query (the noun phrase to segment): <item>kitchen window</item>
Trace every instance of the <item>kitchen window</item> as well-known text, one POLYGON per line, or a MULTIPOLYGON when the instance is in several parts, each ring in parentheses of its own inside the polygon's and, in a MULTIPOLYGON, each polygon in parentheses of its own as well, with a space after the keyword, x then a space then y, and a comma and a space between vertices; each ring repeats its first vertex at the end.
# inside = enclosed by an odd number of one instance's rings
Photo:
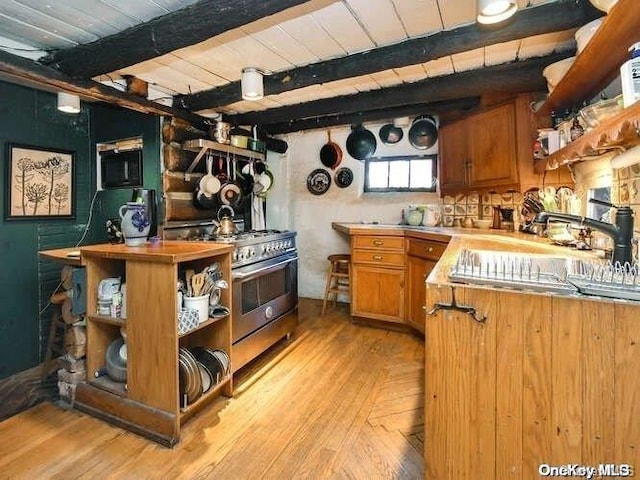
POLYGON ((437 155, 419 155, 417 156, 377 157, 365 159, 365 179, 364 192, 435 192, 437 181, 437 155))

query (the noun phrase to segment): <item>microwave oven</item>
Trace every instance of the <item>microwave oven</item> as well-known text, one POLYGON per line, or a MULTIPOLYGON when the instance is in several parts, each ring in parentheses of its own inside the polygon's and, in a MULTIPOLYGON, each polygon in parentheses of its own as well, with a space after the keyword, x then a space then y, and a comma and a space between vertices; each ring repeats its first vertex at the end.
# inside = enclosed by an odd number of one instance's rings
POLYGON ((140 149, 121 151, 113 150, 102 152, 100 155, 101 188, 105 189, 112 188, 121 188, 140 187, 143 185, 142 152, 140 149))

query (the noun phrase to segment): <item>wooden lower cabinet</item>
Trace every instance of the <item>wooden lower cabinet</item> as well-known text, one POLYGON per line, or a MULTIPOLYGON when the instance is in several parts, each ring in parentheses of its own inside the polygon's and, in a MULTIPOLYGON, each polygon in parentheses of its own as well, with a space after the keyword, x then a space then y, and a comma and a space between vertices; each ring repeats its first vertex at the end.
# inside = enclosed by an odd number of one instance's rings
POLYGON ((411 238, 407 239, 406 273, 407 277, 406 302, 407 306, 406 319, 406 323, 413 328, 423 333, 425 332, 426 279, 433 269, 448 245, 448 238, 444 237, 442 241, 426 240, 415 238, 411 238))
POLYGON ((360 317, 390 322, 403 323, 405 316, 405 240, 404 235, 356 235, 351 237, 351 316, 360 317))
POLYGON ((231 356, 231 314, 221 318, 210 318, 183 335, 178 333, 177 303, 177 279, 184 278, 186 269, 192 269, 198 272, 215 263, 230 286, 222 291, 220 303, 231 307, 231 246, 193 242, 164 242, 132 248, 124 245, 97 245, 80 248, 87 275, 87 382, 76 386, 75 407, 170 447, 179 441, 181 424, 219 395, 232 396, 232 376, 227 376, 189 405, 180 393, 179 348, 205 347, 224 350, 231 356), (110 277, 120 277, 126 284, 126 319, 97 314, 97 294, 100 281, 110 277), (121 336, 126 331, 126 383, 113 381, 106 373, 106 351, 110 344, 121 336))
MULTIPOLYGON (((640 338, 639 305, 528 294, 456 286, 456 303, 475 307, 487 320, 481 324, 466 313, 442 309, 426 319, 425 378, 425 478, 441 480, 488 479, 539 479, 539 465, 560 466, 570 464, 593 466, 608 464, 640 466, 640 338)), ((427 309, 437 302, 451 303, 451 286, 428 285, 427 309)))
POLYGON ((407 278, 408 282, 407 295, 407 308, 406 323, 410 326, 423 333, 425 330, 425 310, 426 300, 425 281, 431 271, 437 262, 433 260, 429 260, 413 256, 407 256, 407 278))
POLYGON ((404 322, 404 292, 405 272, 403 268, 394 268, 363 265, 354 265, 351 272, 353 285, 352 292, 351 315, 392 322, 404 322))

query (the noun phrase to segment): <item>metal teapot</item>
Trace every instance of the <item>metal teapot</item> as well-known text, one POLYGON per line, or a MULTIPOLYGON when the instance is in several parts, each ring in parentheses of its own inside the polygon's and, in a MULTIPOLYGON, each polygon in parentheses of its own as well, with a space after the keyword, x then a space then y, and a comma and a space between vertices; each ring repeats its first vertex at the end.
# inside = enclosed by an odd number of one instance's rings
POLYGON ((235 213, 231 207, 227 205, 223 205, 217 212, 218 223, 214 232, 214 236, 226 236, 235 235, 237 232, 237 227, 233 220, 235 213))

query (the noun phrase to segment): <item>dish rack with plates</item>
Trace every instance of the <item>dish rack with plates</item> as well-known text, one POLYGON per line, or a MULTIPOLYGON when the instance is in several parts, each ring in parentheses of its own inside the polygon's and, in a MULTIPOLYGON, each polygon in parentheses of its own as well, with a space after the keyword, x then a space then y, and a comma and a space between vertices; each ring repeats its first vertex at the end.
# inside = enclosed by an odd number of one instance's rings
POLYGON ((523 254, 514 252, 462 249, 450 271, 449 278, 455 282, 521 290, 570 295, 578 294, 627 300, 640 301, 640 266, 610 262, 598 259, 570 258, 540 254, 523 254))

